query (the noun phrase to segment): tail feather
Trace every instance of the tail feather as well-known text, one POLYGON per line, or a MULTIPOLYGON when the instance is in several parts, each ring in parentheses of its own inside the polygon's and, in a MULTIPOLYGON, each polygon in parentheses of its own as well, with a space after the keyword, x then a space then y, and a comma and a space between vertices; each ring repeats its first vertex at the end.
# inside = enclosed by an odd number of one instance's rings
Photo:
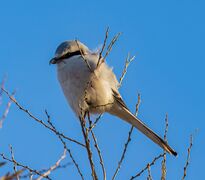
POLYGON ((145 135, 162 148, 169 153, 175 156, 177 156, 177 152, 176 152, 161 138, 154 132, 149 128, 141 121, 130 112, 126 107, 121 105, 122 104, 116 103, 110 112, 111 113, 119 117, 132 125, 142 132, 145 135))

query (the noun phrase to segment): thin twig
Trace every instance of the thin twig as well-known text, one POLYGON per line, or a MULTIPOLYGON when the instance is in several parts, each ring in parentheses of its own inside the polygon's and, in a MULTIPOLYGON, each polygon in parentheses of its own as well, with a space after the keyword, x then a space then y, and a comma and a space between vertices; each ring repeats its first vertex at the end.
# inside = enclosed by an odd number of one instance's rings
POLYGON ((193 135, 191 135, 190 138, 190 144, 188 150, 187 158, 186 163, 184 167, 184 173, 182 179, 183 180, 184 180, 187 174, 187 169, 190 162, 190 157, 191 149, 193 145, 193 135))
MULTIPOLYGON (((66 168, 66 167, 71 165, 73 163, 69 162, 62 165, 58 165, 60 166, 56 167, 57 168, 53 170, 62 169, 66 168)), ((22 179, 30 177, 31 174, 29 173, 24 175, 19 176, 21 180, 22 179)), ((46 169, 42 169, 38 171, 38 172, 42 174, 48 171, 50 169, 48 168, 46 169)))
MULTIPOLYGON (((60 163, 64 158, 65 160, 66 154, 66 149, 64 149, 64 151, 62 155, 58 161, 52 166, 49 168, 49 170, 44 173, 43 176, 47 176, 60 165, 60 163)), ((40 177, 36 179, 39 180, 40 180, 44 177, 40 176, 40 177)))
POLYGON ((96 119, 94 122, 94 124, 93 122, 89 128, 89 131, 91 131, 97 124, 101 118, 103 114, 100 114, 96 119))
POLYGON ((169 142, 167 140, 168 126, 168 114, 166 114, 165 121, 165 126, 164 139, 165 142, 169 142))
POLYGON ((84 180, 83 174, 82 173, 79 167, 79 166, 75 160, 72 154, 70 149, 68 148, 66 143, 63 139, 58 133, 57 135, 57 131, 55 127, 51 121, 50 116, 46 110, 45 111, 47 117, 47 121, 51 127, 55 130, 57 136, 60 140, 64 147, 64 149, 66 149, 69 154, 69 155, 75 166, 78 172, 81 177, 82 180, 84 180))
POLYGON ((135 58, 135 56, 134 56, 130 58, 130 54, 128 52, 127 59, 126 57, 124 68, 121 76, 119 81, 120 87, 122 84, 122 82, 124 78, 126 73, 127 73, 127 69, 130 64, 135 58))
POLYGON ((79 117, 80 122, 83 135, 86 146, 86 148, 87 152, 90 165, 92 173, 92 176, 94 180, 97 180, 98 178, 96 173, 94 164, 92 158, 92 153, 90 145, 90 140, 88 134, 89 130, 88 132, 88 127, 87 129, 85 125, 85 121, 84 117, 79 117))
POLYGON ((138 94, 138 98, 135 108, 135 116, 137 117, 139 109, 139 107, 141 103, 141 96, 139 92, 138 94))
POLYGON ((0 167, 4 166, 6 163, 7 162, 0 162, 0 167))
MULTIPOLYGON (((17 173, 18 171, 16 165, 15 161, 16 163, 14 156, 14 154, 12 146, 11 145, 9 146, 10 148, 11 157, 13 162, 13 167, 14 173, 17 173)), ((19 176, 18 175, 16 176, 17 180, 19 180, 19 176)))
MULTIPOLYGON (((12 102, 11 98, 7 104, 7 106, 1 118, 0 119, 0 128, 4 127, 3 126, 4 121, 6 118, 9 112, 12 102)), ((11 95, 13 99, 14 94, 15 96, 16 91, 14 91, 11 95)), ((2 91, 3 93, 3 90, 2 91)))
POLYGON ((92 137, 94 141, 94 145, 97 151, 100 161, 100 162, 102 169, 103 175, 103 179, 106 180, 106 172, 103 160, 102 154, 97 141, 97 138, 96 138, 94 133, 92 129, 92 121, 91 123, 89 112, 88 114, 89 128, 90 131, 92 135, 92 137))
POLYGON ((99 56, 98 62, 97 63, 97 67, 98 67, 100 62, 102 58, 102 54, 106 45, 107 40, 108 38, 109 28, 108 26, 105 34, 104 42, 101 50, 99 56))
POLYGON ((131 128, 128 134, 128 137, 126 142, 124 146, 123 152, 120 160, 118 163, 117 169, 116 169, 114 174, 112 178, 112 180, 114 180, 118 173, 121 167, 121 165, 125 157, 125 155, 127 151, 128 146, 131 140, 131 135, 133 131, 134 127, 135 126, 131 126, 131 128))
POLYGON ((103 177, 105 177, 102 179, 106 180, 106 172, 104 164, 102 155, 100 149, 98 145, 97 140, 94 134, 93 130, 92 129, 91 132, 95 145, 96 150, 97 148, 98 155, 100 159, 100 163, 102 168, 103 173, 103 177))
MULTIPOLYGON (((112 180, 114 180, 117 175, 117 174, 119 171, 122 163, 125 157, 125 155, 127 151, 128 146, 131 140, 131 136, 134 128, 134 126, 131 126, 131 128, 128 134, 128 137, 126 142, 124 146, 123 152, 120 160, 118 163, 118 165, 112 178, 112 180)), ((135 116, 137 116, 139 108, 139 106, 141 102, 140 94, 138 94, 138 100, 136 104, 135 116)))
MULTIPOLYGON (((164 151, 164 154, 163 159, 161 165, 162 163, 161 172, 162 170, 161 180, 165 180, 166 178, 166 151, 164 151)), ((167 139, 168 125, 168 114, 166 114, 165 121, 165 125, 164 140, 167 144, 168 143, 167 139)))
POLYGON ((7 79, 6 76, 4 76, 0 86, 1 87, 0 92, 0 106, 2 104, 2 100, 3 92, 2 88, 4 88, 6 80, 7 79))
POLYGON ((1 180, 16 180, 18 176, 22 173, 23 173, 24 169, 18 171, 17 172, 12 174, 8 173, 4 176, 2 177, 0 177, 1 180))
POLYGON ((150 164, 149 162, 146 166, 145 168, 144 168, 138 173, 134 176, 133 176, 129 179, 132 180, 140 176, 141 176, 142 173, 148 169, 148 165, 149 164, 149 166, 150 166, 154 165, 156 161, 164 156, 164 152, 163 154, 161 154, 154 158, 150 164))
POLYGON ((85 58, 83 53, 82 50, 79 45, 78 40, 75 40, 76 43, 78 47, 82 57, 88 68, 92 73, 92 71, 91 67, 86 58, 85 58))
POLYGON ((1 88, 7 95, 15 104, 19 109, 23 111, 34 120, 42 125, 53 132, 53 133, 57 134, 63 138, 64 138, 81 146, 81 147, 85 147, 85 145, 73 139, 66 136, 62 133, 59 133, 61 132, 55 130, 51 127, 45 123, 41 120, 34 116, 30 111, 26 109, 18 103, 16 99, 10 95, 8 91, 7 91, 3 88, 1 88))
POLYGON ((33 176, 34 176, 32 172, 29 172, 29 179, 32 180, 33 180, 33 176))
POLYGON ((24 165, 16 161, 17 160, 10 159, 3 154, 1 153, 0 155, 3 159, 8 161, 12 163, 15 163, 16 165, 17 166, 22 167, 22 168, 27 170, 38 175, 50 180, 52 180, 47 176, 43 176, 43 174, 39 173, 37 170, 33 169, 26 165, 24 165))
POLYGON ((121 34, 122 33, 117 33, 119 34, 116 34, 110 43, 107 48, 106 55, 105 53, 104 59, 106 59, 106 58, 109 54, 111 51, 113 46, 118 39, 121 34))
POLYGON ((147 180, 152 180, 151 171, 150 164, 147 165, 148 175, 147 180))

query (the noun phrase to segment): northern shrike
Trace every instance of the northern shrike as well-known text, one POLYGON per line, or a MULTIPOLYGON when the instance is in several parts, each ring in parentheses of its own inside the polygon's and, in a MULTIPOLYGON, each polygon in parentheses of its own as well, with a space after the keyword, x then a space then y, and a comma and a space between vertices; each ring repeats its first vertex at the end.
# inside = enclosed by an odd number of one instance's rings
POLYGON ((103 58, 101 60, 99 64, 99 54, 93 52, 81 42, 74 40, 72 41, 66 41, 60 44, 57 48, 54 58, 50 60, 50 64, 57 64, 57 72, 59 81, 65 96, 69 104, 78 117, 84 116, 87 112, 94 114, 101 114, 107 112, 120 118, 129 123, 138 129, 149 138, 158 145, 169 153, 175 156, 178 154, 161 138, 149 128, 140 120, 131 113, 127 107, 118 91, 119 85, 115 75, 112 70, 105 62, 103 58))

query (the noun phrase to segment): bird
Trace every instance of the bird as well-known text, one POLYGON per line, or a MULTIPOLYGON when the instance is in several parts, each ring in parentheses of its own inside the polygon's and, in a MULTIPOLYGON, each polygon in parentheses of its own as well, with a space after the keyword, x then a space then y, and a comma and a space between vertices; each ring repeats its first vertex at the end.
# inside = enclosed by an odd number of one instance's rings
POLYGON ((86 113, 95 114, 102 114, 106 112, 112 115, 116 116, 135 127, 140 131, 146 136, 168 153, 172 155, 177 156, 177 152, 170 147, 167 142, 166 142, 137 117, 131 113, 127 106, 123 100, 119 92, 119 83, 112 69, 107 64, 104 58, 100 54, 99 52, 94 52, 90 50, 87 46, 78 40, 68 40, 61 43, 56 49, 54 57, 49 61, 49 64, 55 64, 57 67, 57 76, 63 92, 70 106, 78 118, 85 117, 86 113))

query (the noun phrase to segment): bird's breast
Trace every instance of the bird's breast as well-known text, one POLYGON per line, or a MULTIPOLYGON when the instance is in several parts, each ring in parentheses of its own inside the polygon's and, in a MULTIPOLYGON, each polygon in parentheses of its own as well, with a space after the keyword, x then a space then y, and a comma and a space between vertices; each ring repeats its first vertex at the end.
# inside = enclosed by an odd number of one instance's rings
MULTIPOLYGON (((76 56, 78 57, 72 57, 68 59, 66 59, 58 65, 58 79, 60 83, 62 89, 67 100, 74 111, 78 114, 80 113, 80 106, 86 106, 83 102, 86 87, 88 82, 89 82, 90 76, 90 72, 84 61, 81 56, 76 56)), ((88 108, 86 107, 81 107, 84 108, 88 108)))
MULTIPOLYGON (((95 113, 102 113, 106 111, 112 105, 113 101, 113 96, 112 89, 117 89, 117 81, 111 69, 106 66, 108 65, 103 64, 94 72, 90 71, 90 70, 82 57, 78 56, 79 57, 72 57, 58 64, 58 78, 64 93, 70 105, 75 112, 79 115, 81 110, 88 111, 95 113)), ((95 67, 95 61, 91 58, 96 58, 91 56, 88 59, 88 63, 90 63, 91 67, 95 67)))

